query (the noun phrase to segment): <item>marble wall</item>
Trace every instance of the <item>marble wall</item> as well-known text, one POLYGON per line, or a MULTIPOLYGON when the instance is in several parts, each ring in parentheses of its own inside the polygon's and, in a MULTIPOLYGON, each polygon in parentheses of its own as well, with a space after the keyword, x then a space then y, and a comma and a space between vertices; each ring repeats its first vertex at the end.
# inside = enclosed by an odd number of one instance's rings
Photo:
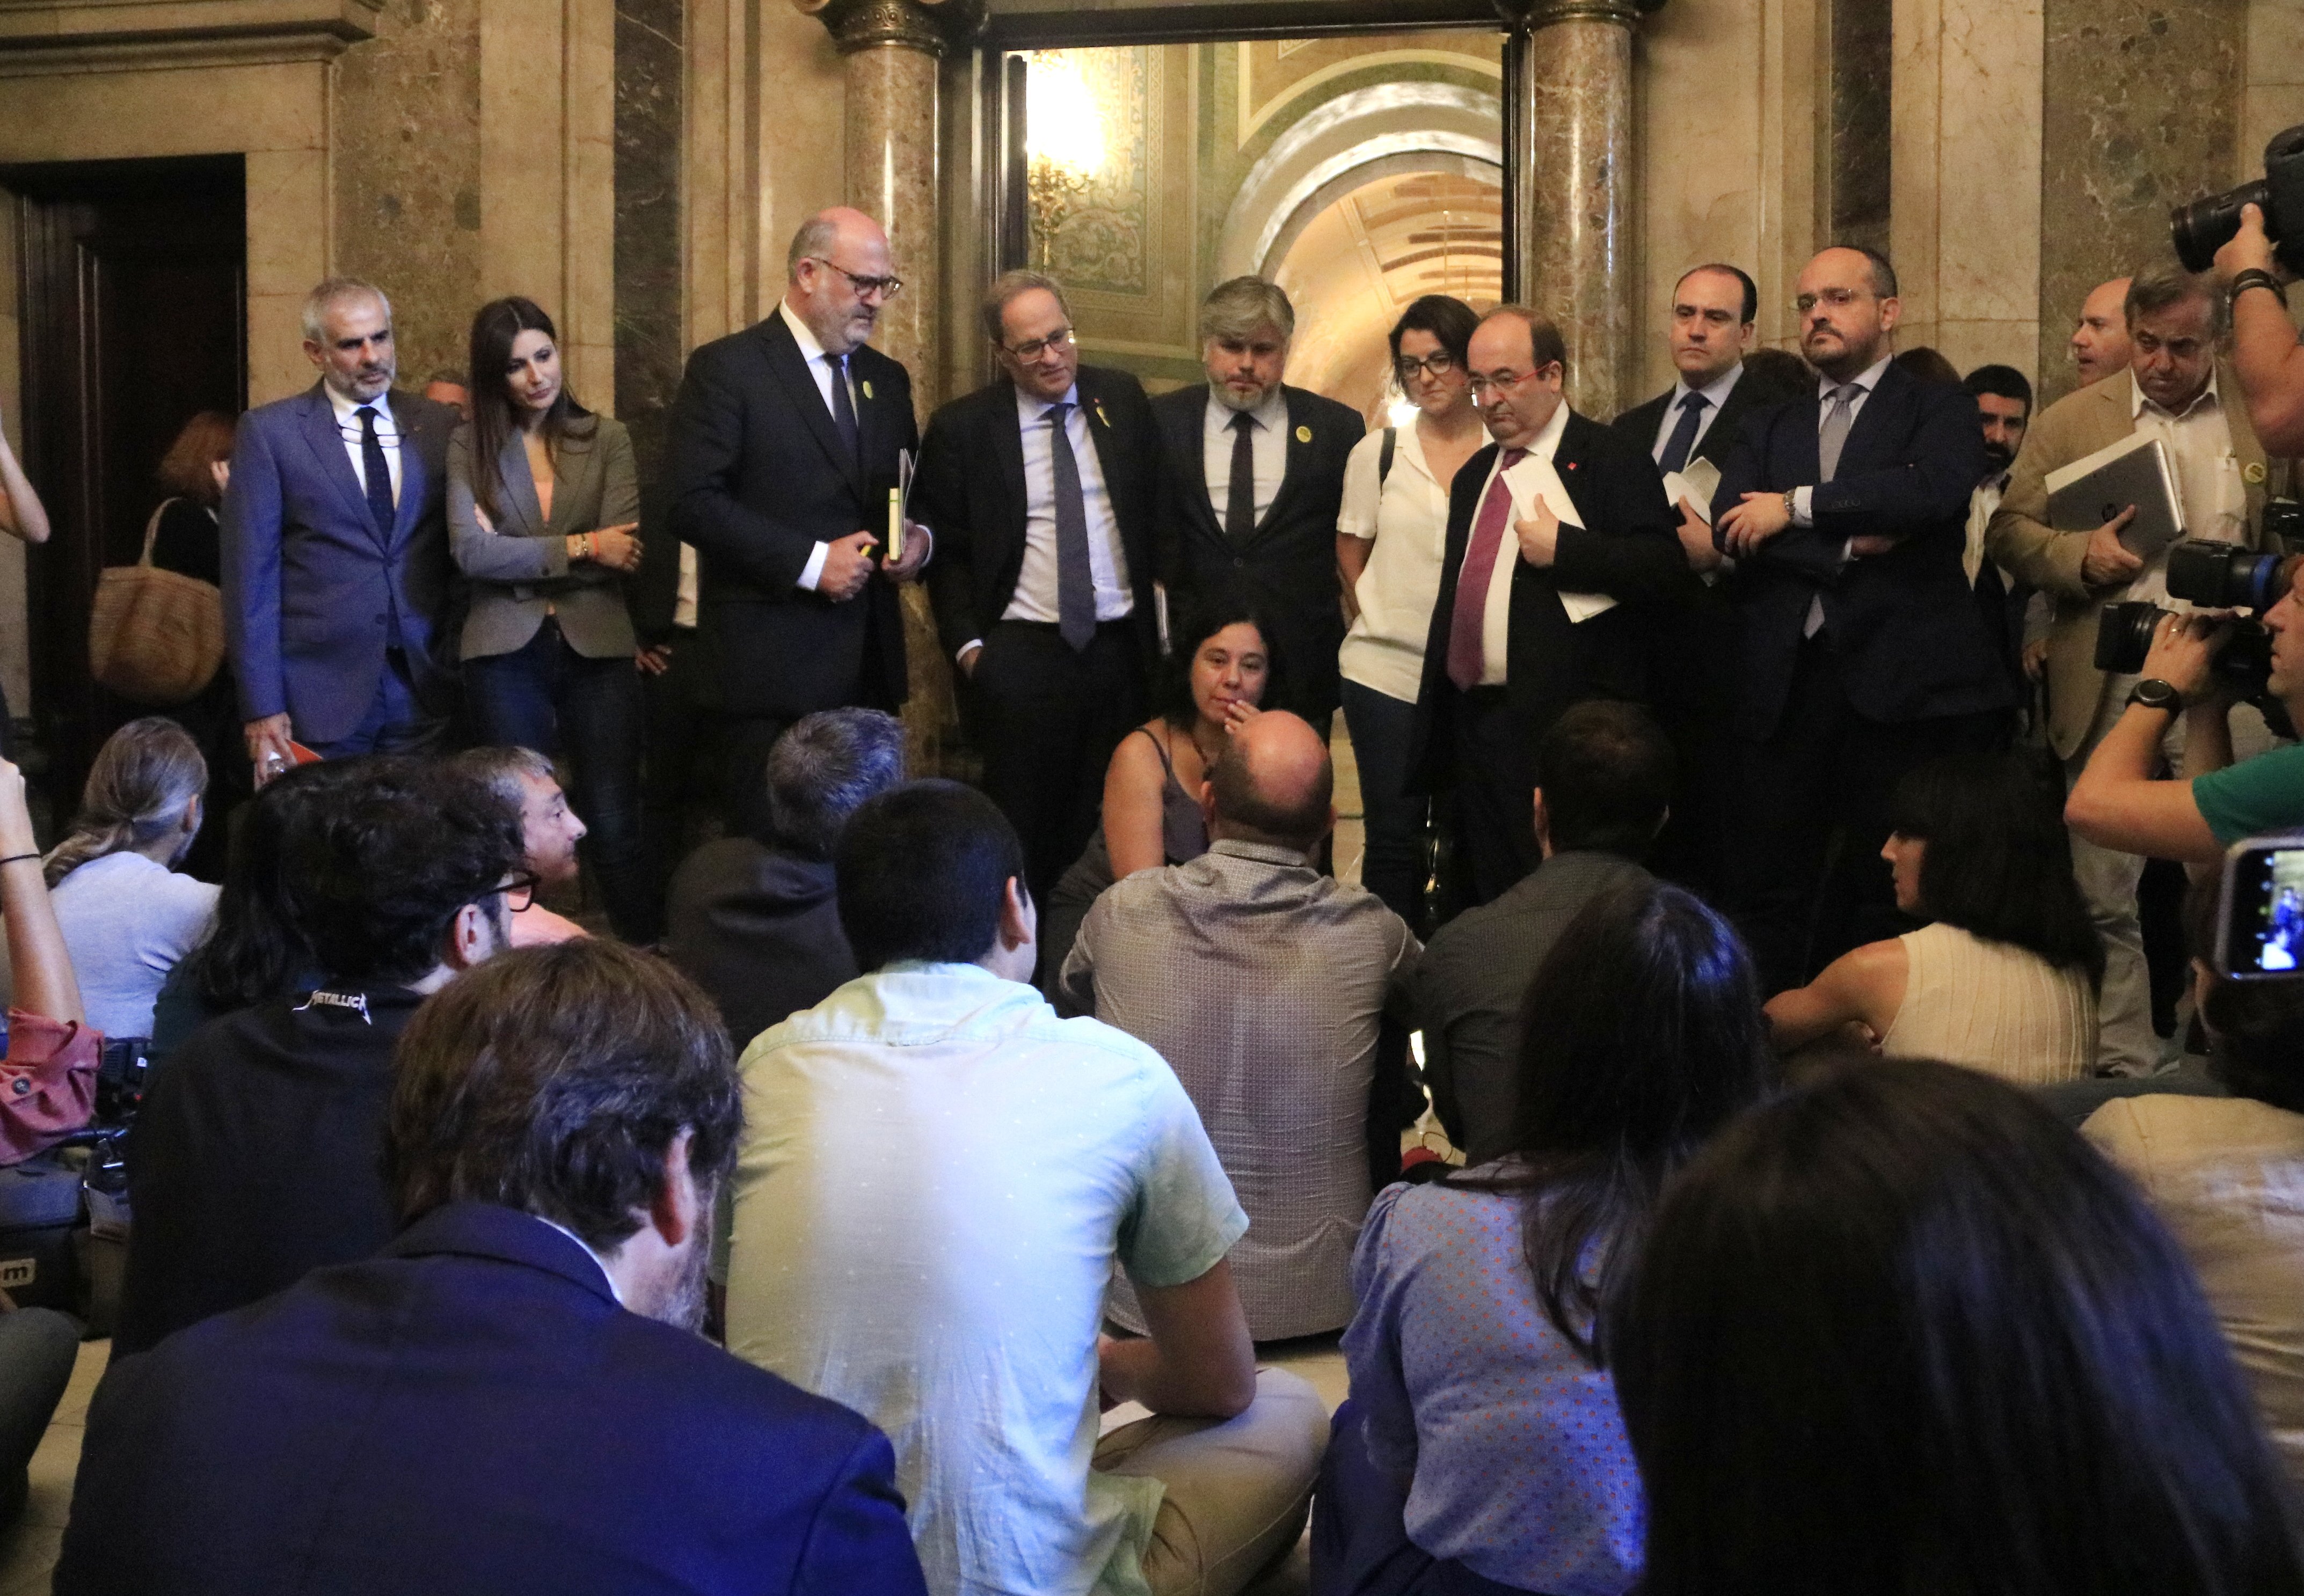
POLYGON ((614 279, 615 412, 631 432, 643 481, 653 479, 661 458, 663 421, 680 381, 686 346, 682 259, 682 135, 686 48, 682 0, 615 0, 615 46, 614 275, 614 279))
POLYGON ((2037 344, 2042 400, 2052 401, 2074 385, 2064 343, 2080 303, 2092 285, 2143 263, 2171 258, 2166 220, 2170 207, 2233 178, 2240 155, 2242 46, 2256 10, 2266 35, 2277 38, 2288 6, 2243 6, 2230 0, 2045 0, 2041 209, 2037 344))

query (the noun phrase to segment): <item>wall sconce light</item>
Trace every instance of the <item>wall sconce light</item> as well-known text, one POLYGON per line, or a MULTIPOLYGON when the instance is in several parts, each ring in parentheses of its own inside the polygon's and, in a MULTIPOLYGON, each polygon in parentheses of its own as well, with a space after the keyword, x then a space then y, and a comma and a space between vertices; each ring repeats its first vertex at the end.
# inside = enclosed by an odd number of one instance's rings
POLYGON ((1041 269, 1049 268, 1056 233, 1085 197, 1105 162, 1104 116, 1088 83, 1078 52, 1040 51, 1027 55, 1026 151, 1028 159, 1027 186, 1034 257, 1041 269))

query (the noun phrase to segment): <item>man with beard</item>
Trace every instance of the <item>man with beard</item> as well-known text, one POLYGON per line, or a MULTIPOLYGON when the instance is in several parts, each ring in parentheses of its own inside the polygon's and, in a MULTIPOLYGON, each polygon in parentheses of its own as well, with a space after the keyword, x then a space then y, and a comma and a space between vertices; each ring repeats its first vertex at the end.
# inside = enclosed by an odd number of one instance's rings
POLYGON ((885 1438, 857 1415, 728 1355, 698 1337, 714 1193, 732 1170, 743 1115, 725 1034, 703 993, 657 959, 601 939, 513 952, 441 991, 402 1034, 384 1163, 405 1229, 373 1260, 317 1271, 281 1296, 197 1326, 111 1369, 91 1407, 58 1592, 203 1591, 457 1593, 924 1592, 885 1438))
POLYGON ((2024 641, 2023 611, 2033 589, 2020 582, 2012 582, 1985 552, 1986 536, 1993 515, 2004 494, 2010 471, 2025 435, 2033 401, 2032 385, 2022 373, 2007 365, 1989 364, 1974 368, 1963 380, 1962 387, 1976 399, 1986 458, 1986 474, 1970 496, 1963 566, 1990 638, 2020 696, 2025 668, 2019 656, 2024 641))

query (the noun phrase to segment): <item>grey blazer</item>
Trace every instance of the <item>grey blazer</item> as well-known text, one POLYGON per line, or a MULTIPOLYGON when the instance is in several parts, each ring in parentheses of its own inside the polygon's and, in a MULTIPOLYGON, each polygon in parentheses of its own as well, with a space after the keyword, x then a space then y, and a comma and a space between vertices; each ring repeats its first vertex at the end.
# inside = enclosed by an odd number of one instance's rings
POLYGON ((624 601, 625 577, 587 561, 570 567, 564 536, 638 520, 640 498, 634 457, 627 431, 618 420, 596 416, 591 435, 564 437, 558 452, 553 511, 544 518, 521 436, 508 437, 498 463, 506 492, 493 531, 478 521, 470 426, 459 425, 449 445, 447 510, 453 560, 470 584, 470 608, 462 632, 462 658, 468 660, 512 653, 532 639, 551 605, 565 639, 577 653, 590 659, 633 654, 637 639, 624 601))

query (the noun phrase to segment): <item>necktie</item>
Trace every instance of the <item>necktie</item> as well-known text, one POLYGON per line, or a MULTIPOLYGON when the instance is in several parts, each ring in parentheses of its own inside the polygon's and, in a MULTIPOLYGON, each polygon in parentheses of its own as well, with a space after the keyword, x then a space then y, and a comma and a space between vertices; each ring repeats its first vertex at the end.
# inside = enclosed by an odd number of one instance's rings
POLYGON ((1833 389, 1822 420, 1819 435, 1820 483, 1828 483, 1834 480, 1840 458, 1851 426, 1853 403, 1863 391, 1855 384, 1843 384, 1833 389))
POLYGON ((1252 536, 1256 527, 1254 452, 1252 432, 1254 418, 1246 412, 1236 414, 1230 424, 1234 434, 1224 524, 1225 537, 1234 543, 1243 543, 1252 536))
POLYGON ((834 421, 852 460, 860 460, 860 436, 858 419, 848 384, 844 357, 827 354, 825 358, 832 372, 831 395, 834 421))
POLYGON ((1504 476, 1527 456, 1525 450, 1505 449, 1478 511, 1459 578, 1453 608, 1447 656, 1447 674, 1457 688, 1469 691, 1478 684, 1484 669, 1485 653, 1483 631, 1487 596, 1512 511, 1511 494, 1504 476))
POLYGON ((1696 440, 1702 413, 1710 401, 1702 393, 1691 392, 1681 401, 1679 418, 1657 463, 1659 470, 1667 474, 1681 470, 1686 466, 1696 440))
POLYGON ((361 425, 361 454, 366 502, 379 535, 388 540, 395 528, 395 506, 388 463, 377 430, 377 411, 373 406, 364 405, 355 410, 361 425))
POLYGON ((1059 635, 1075 652, 1084 652, 1093 639, 1097 624, 1084 498, 1077 460, 1066 428, 1070 402, 1058 401, 1046 412, 1050 422, 1056 540, 1059 635))

